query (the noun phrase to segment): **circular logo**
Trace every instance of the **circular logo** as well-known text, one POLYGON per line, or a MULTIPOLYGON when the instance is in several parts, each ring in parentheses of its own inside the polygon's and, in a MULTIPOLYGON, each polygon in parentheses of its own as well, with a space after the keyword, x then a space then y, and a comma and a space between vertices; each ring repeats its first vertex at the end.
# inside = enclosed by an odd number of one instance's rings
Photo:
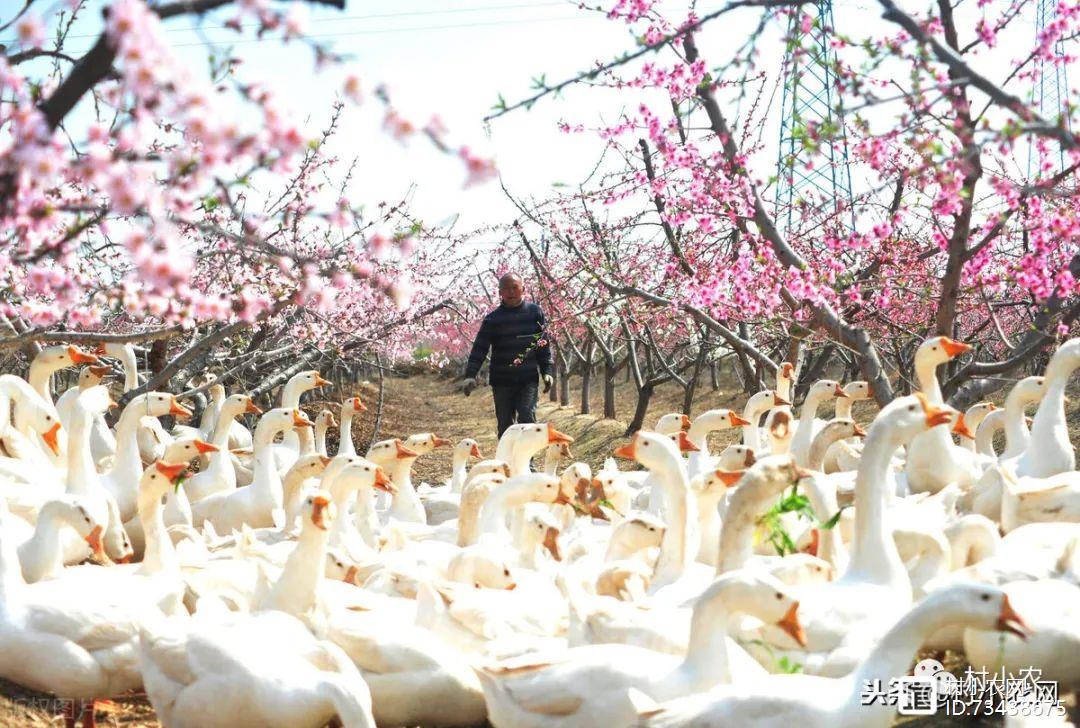
POLYGON ((942 695, 951 695, 957 692, 959 685, 959 680, 952 674, 944 670, 944 666, 938 661, 928 658, 920 661, 914 666, 913 676, 932 679, 936 682, 937 694, 942 695))

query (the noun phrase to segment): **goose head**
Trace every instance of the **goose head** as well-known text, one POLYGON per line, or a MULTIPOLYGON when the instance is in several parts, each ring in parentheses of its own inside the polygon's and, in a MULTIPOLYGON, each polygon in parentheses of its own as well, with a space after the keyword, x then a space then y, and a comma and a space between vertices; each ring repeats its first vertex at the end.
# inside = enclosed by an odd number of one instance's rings
POLYGON ((466 460, 470 457, 480 460, 482 458, 482 454, 479 448, 477 441, 471 438, 464 438, 459 441, 455 447, 454 452, 454 457, 460 457, 466 460))
POLYGON ((573 443, 574 439, 568 435, 557 430, 553 424, 549 422, 528 424, 520 430, 515 443, 515 452, 534 453, 541 451, 549 445, 563 443, 568 445, 573 443))
POLYGON ((323 409, 316 415, 315 422, 316 428, 323 432, 324 432, 338 425, 337 419, 332 411, 328 409, 323 409))
POLYGON ((969 344, 958 342, 946 336, 935 336, 924 341, 917 350, 914 359, 916 368, 929 367, 935 368, 973 349, 969 344))
POLYGON ((316 478, 322 475, 326 470, 328 465, 333 459, 316 453, 308 455, 300 456, 293 464, 286 473, 284 480, 289 481, 294 480, 300 482, 309 478, 316 478))
POLYGON ((175 396, 164 392, 147 392, 132 399, 125 408, 125 412, 130 411, 140 416, 160 417, 170 415, 184 419, 192 417, 192 411, 182 405, 175 396))
POLYGON ((359 571, 358 565, 354 563, 338 549, 328 547, 325 558, 325 570, 324 574, 325 578, 336 581, 341 581, 355 585, 359 571))
POLYGON ((450 573, 454 574, 456 579, 467 579, 472 586, 478 589, 482 588, 506 590, 513 590, 517 586, 509 562, 480 545, 463 548, 454 558, 450 573))
POLYGON ((740 470, 751 467, 756 461, 756 455, 754 449, 745 445, 728 445, 719 455, 715 463, 717 469, 726 470, 740 470))
POLYGON ((561 487, 567 492, 577 492, 580 490, 587 492, 591 486, 592 478, 591 467, 587 464, 582 462, 575 462, 563 470, 559 477, 561 487))
POLYGON ((1046 378, 1042 376, 1028 376, 1017 382, 1007 396, 1006 403, 1007 409, 1012 405, 1016 405, 1022 408, 1030 404, 1041 401, 1046 393, 1046 378))
POLYGON ((515 500, 522 502, 533 502, 551 504, 555 503, 567 505, 571 503, 571 494, 563 489, 559 478, 543 473, 528 472, 510 478, 502 488, 516 496, 515 500))
MULTIPOLYGON (((236 417, 244 414, 263 415, 263 410, 256 405, 254 401, 249 395, 243 394, 233 394, 220 400, 221 402, 222 413, 229 417, 236 417)), ((224 395, 224 388, 222 392, 224 395)))
POLYGON ((80 372, 78 384, 78 388, 81 390, 100 384, 105 376, 109 375, 112 371, 110 366, 105 365, 89 365, 80 372))
POLYGON ((388 465, 399 460, 419 457, 421 453, 410 448, 398 438, 393 438, 375 443, 370 447, 366 457, 371 460, 382 465, 388 465))
POLYGON ((379 465, 363 457, 353 457, 337 477, 337 482, 356 484, 358 488, 366 486, 382 490, 392 495, 397 492, 397 488, 379 465))
POLYGON ((743 414, 750 419, 754 419, 773 407, 788 406, 792 404, 773 389, 759 391, 751 396, 744 407, 743 414))
POLYGON ((871 390, 868 382, 861 380, 856 380, 843 385, 842 389, 847 398, 857 401, 871 398, 871 390))
POLYGON ((99 364, 100 360, 97 355, 74 345, 58 345, 46 347, 34 359, 35 364, 39 363, 49 369, 55 370, 72 367, 82 364, 99 364))
POLYGON ((421 433, 408 436, 405 441, 406 447, 422 455, 431 453, 437 448, 451 445, 453 443, 448 439, 440 437, 433 433, 421 433))
POLYGON ((85 540, 98 560, 104 560, 104 550, 102 541, 104 525, 97 522, 91 514, 92 509, 87 507, 81 497, 65 494, 46 502, 41 509, 41 516, 48 516, 57 518, 71 527, 85 540))
POLYGON ((980 425, 989 414, 997 409, 995 404, 987 401, 974 404, 967 409, 964 413, 964 418, 968 427, 973 429, 977 432, 980 425))
POLYGON ((171 463, 188 463, 199 456, 219 451, 218 447, 199 438, 193 437, 185 437, 174 440, 166 449, 162 459, 171 463))
POLYGON ((490 474, 498 474, 508 479, 510 476, 510 469, 508 464, 502 460, 494 459, 486 459, 477 463, 469 470, 468 479, 470 481, 477 477, 490 474))
POLYGON ((346 399, 342 402, 341 409, 342 417, 344 418, 358 414, 367 410, 367 408, 362 402, 360 397, 356 396, 346 399))
POLYGON ((337 516, 337 511, 329 493, 317 489, 306 496, 301 506, 302 522, 301 533, 312 528, 327 532, 337 516))
POLYGON ((822 402, 832 398, 847 398, 847 394, 838 382, 834 380, 823 379, 817 381, 812 384, 807 394, 807 399, 812 399, 817 402, 822 402))
POLYGON ((161 502, 167 494, 175 489, 179 481, 187 471, 187 462, 172 463, 164 460, 158 460, 146 468, 140 480, 139 489, 139 498, 140 502, 146 501, 151 502, 161 502))
POLYGON ((255 437, 260 441, 272 440, 277 433, 293 430, 298 427, 305 427, 313 424, 299 408, 282 407, 272 409, 261 416, 256 426, 255 437))
MULTIPOLYGON (((26 420, 33 431, 38 433, 55 456, 60 454, 59 436, 63 429, 58 417, 53 414, 40 404, 40 399, 22 398, 16 406, 27 413, 26 420)), ((90 391, 91 389, 104 390, 105 408, 108 408, 108 394, 104 387, 97 385, 83 391, 90 391)))
POLYGON ((860 425, 849 418, 841 417, 829 421, 814 438, 811 444, 808 459, 808 463, 812 470, 820 470, 827 451, 833 443, 853 437, 865 437, 867 433, 860 425))
POLYGON ((780 397, 786 400, 791 399, 791 395, 794 385, 795 368, 793 364, 789 362, 783 362, 777 370, 776 379, 776 390, 780 397))
POLYGON ((961 623, 968 627, 990 631, 1008 632, 1026 640, 1030 630, 1021 616, 1013 608, 1005 591, 992 585, 962 582, 949 585, 933 591, 924 598, 916 608, 935 614, 945 622, 961 623))
POLYGON ((615 456, 634 460, 651 471, 669 468, 674 464, 681 462, 680 450, 697 450, 696 446, 691 443, 684 432, 680 431, 674 436, 683 447, 673 442, 671 438, 654 432, 638 431, 631 439, 630 443, 617 448, 612 452, 615 456))
POLYGON ((663 434, 669 434, 681 431, 688 431, 692 424, 691 420, 687 415, 679 413, 669 413, 659 417, 654 431, 663 434))
POLYGON ((545 463, 551 462, 558 463, 573 456, 568 444, 564 442, 556 442, 548 445, 545 451, 545 463))
POLYGON ((330 381, 322 377, 319 371, 315 370, 307 370, 297 374, 289 381, 289 385, 295 382, 301 391, 307 391, 312 389, 330 385, 330 381))
POLYGON ((542 545, 554 561, 562 561, 560 546, 558 540, 562 530, 562 526, 547 508, 528 508, 523 531, 522 553, 527 553, 542 545))
POLYGON ((739 414, 729 409, 713 409, 705 412, 693 419, 689 431, 695 434, 711 431, 750 425, 750 421, 744 418, 739 414))
POLYGON ((774 624, 784 631, 801 646, 807 646, 806 636, 798 617, 799 602, 791 593, 790 589, 769 574, 740 569, 720 576, 695 600, 694 609, 695 615, 702 612, 720 612, 727 613, 738 612, 749 613, 765 622, 774 624))
POLYGON ((1065 342, 1055 351, 1046 368, 1046 376, 1051 379, 1067 376, 1071 372, 1080 366, 1080 338, 1074 338, 1065 342))

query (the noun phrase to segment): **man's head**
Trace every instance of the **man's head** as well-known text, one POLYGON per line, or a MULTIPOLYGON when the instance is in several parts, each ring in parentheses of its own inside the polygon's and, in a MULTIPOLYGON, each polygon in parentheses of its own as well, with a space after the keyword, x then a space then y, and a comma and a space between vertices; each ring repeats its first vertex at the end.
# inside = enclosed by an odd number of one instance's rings
POLYGON ((520 305, 523 301, 524 289, 524 282, 520 275, 513 273, 505 273, 499 280, 499 292, 502 303, 510 307, 515 307, 520 305))

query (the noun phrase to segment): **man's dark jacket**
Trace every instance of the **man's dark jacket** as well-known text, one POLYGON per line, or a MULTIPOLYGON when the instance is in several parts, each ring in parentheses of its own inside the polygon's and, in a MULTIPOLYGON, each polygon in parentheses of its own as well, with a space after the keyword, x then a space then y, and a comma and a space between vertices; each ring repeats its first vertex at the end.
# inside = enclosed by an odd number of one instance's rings
POLYGON ((537 379, 537 369, 543 375, 551 374, 552 364, 551 351, 544 332, 545 320, 544 315, 536 303, 524 302, 517 307, 512 308, 502 304, 484 318, 475 339, 466 367, 465 376, 470 379, 477 375, 491 349, 490 382, 493 386, 518 384, 537 379))

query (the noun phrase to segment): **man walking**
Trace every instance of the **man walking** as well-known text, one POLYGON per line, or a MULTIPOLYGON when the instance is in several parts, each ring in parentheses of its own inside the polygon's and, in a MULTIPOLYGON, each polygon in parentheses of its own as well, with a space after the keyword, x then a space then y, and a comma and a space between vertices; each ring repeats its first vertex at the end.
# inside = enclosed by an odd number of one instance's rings
POLYGON ((511 424, 535 422, 535 411, 538 395, 538 371, 543 380, 545 393, 549 391, 553 383, 551 351, 544 332, 545 318, 538 304, 524 301, 524 283, 522 277, 514 273, 506 273, 499 280, 500 306, 484 317, 474 342, 465 371, 466 383, 463 390, 467 397, 478 385, 477 376, 490 350, 491 359, 489 380, 492 385, 499 438, 511 424))

